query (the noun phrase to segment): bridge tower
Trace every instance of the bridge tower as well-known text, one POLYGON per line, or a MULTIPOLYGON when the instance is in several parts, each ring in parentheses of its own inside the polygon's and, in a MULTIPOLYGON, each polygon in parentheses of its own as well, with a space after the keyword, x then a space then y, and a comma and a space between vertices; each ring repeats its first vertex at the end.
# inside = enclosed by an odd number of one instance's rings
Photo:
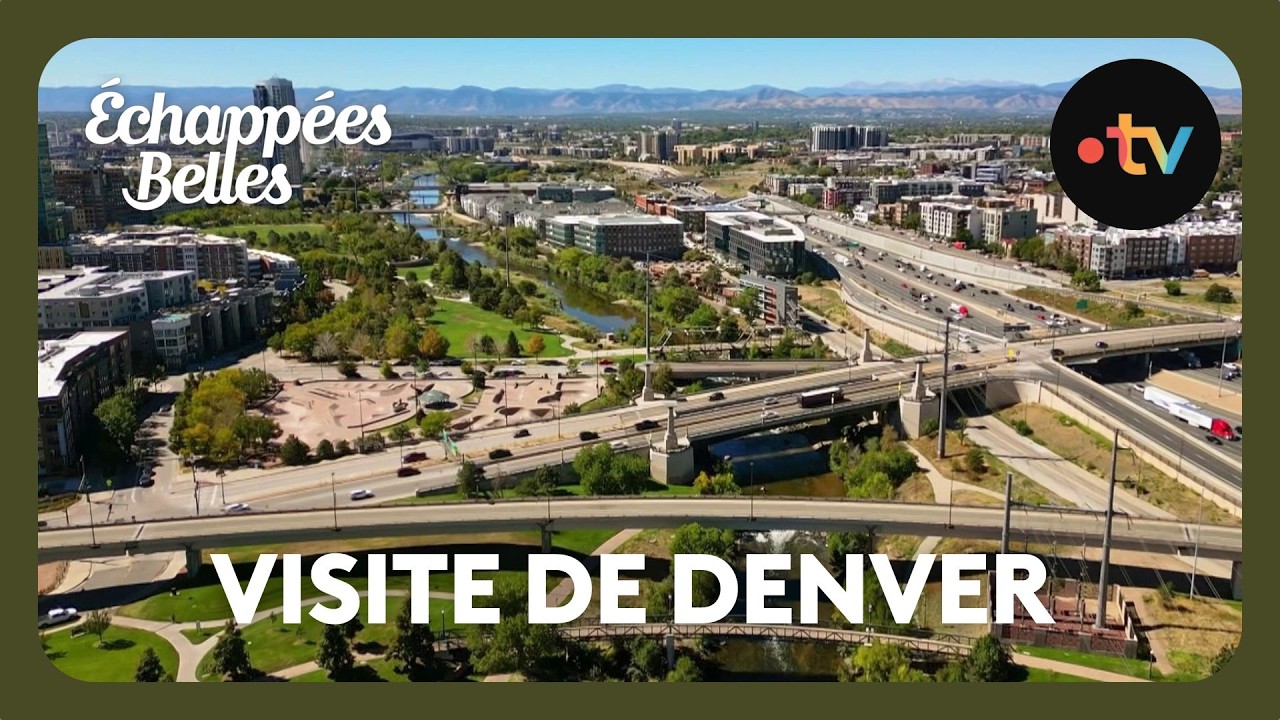
POLYGON ((915 376, 909 390, 899 398, 899 418, 902 429, 910 439, 923 436, 925 422, 937 419, 940 398, 937 393, 930 392, 923 381, 923 360, 917 358, 915 376))
POLYGON ((858 359, 859 363, 868 363, 873 361, 872 348, 869 329, 864 329, 862 347, 858 359))
POLYGON ((656 481, 666 484, 685 485, 691 484, 696 475, 694 452, 688 436, 681 438, 676 434, 675 419, 675 403, 667 403, 668 415, 665 432, 661 441, 650 446, 649 451, 651 474, 656 481))
POLYGON ((655 399, 653 384, 653 362, 647 359, 644 363, 644 383, 641 398, 641 402, 653 402, 655 399))

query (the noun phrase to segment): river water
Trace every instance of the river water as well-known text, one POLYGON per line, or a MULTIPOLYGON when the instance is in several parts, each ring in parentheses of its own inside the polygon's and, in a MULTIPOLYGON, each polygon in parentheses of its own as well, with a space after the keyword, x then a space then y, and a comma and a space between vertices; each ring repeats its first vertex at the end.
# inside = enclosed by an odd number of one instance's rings
MULTIPOLYGON (((533 278, 548 290, 551 301, 558 303, 564 314, 596 329, 602 333, 618 332, 631 328, 639 318, 639 314, 623 308, 587 288, 536 268, 520 267, 520 273, 533 278)), ((505 264, 483 247, 466 243, 458 238, 446 237, 446 243, 468 263, 478 262, 489 268, 502 268, 505 264)), ((440 194, 435 176, 424 175, 417 178, 409 195, 414 204, 424 207, 436 207, 440 202, 440 194)), ((433 242, 440 238, 440 233, 433 225, 430 215, 414 215, 409 217, 408 224, 415 229, 420 237, 433 242)), ((401 216, 395 216, 397 221, 402 221, 401 216)))

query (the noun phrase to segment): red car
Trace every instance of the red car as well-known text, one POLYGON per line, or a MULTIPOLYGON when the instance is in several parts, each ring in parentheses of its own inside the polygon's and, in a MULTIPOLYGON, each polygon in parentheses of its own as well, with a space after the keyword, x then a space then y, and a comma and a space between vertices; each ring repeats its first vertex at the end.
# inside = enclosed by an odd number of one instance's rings
POLYGON ((902 283, 901 286, 903 289, 908 288, 908 284, 906 283, 902 283))
POLYGON ((601 365, 611 365, 615 362, 608 358, 605 358, 599 361, 600 366, 601 365))

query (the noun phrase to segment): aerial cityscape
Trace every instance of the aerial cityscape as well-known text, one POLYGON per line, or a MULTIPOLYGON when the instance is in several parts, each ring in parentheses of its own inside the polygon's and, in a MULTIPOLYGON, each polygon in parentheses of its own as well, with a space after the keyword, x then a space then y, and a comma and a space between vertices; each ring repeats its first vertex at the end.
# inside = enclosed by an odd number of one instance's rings
MULTIPOLYGON (((38 92, 38 632, 48 660, 69 677, 96 682, 368 682, 523 681, 1158 682, 1206 679, 1232 658, 1242 630, 1242 116, 1238 75, 1217 49, 1194 40, 773 40, 771 68, 756 72, 744 40, 260 40, 81 40, 52 58, 38 92), (1049 133, 1058 101, 1092 67, 1131 56, 1174 64, 1200 86, 1218 114, 1222 158, 1210 191, 1178 221, 1146 231, 1107 227, 1076 206, 1056 181, 1049 133), (853 623, 823 599, 816 626, 746 623, 744 596, 722 623, 690 626, 673 621, 673 555, 716 555, 743 573, 747 554, 815 555, 835 574, 851 554, 888 554, 901 584, 919 555, 1033 553, 1051 573, 1039 595, 1055 624, 1037 624, 1020 608, 1012 623, 944 624, 942 583, 931 577, 914 618, 894 617, 871 570, 863 576, 867 615, 853 623), (296 137, 268 160, 248 153, 235 164, 283 163, 294 197, 285 205, 169 203, 141 212, 124 200, 138 185, 141 150, 167 152, 176 166, 205 162, 208 148, 170 143, 96 145, 85 137, 92 99, 114 77, 131 105, 162 91, 177 106, 311 107, 329 89, 339 105, 385 104, 392 134, 385 144, 313 145, 296 137), (278 568, 251 623, 236 623, 210 556, 227 553, 245 585, 261 553, 301 553, 303 602, 332 602, 306 575, 318 556, 338 551, 358 558, 346 581, 371 591, 370 553, 492 553, 496 626, 454 622, 455 567, 430 575, 430 625, 410 622, 408 572, 389 573, 386 623, 283 623, 285 584, 278 568), (647 555, 631 605, 648 609, 645 625, 605 624, 597 596, 580 619, 562 627, 529 622, 529 557, 550 551, 574 556, 598 577, 601 555, 647 555), (230 61, 214 73, 188 57, 154 69, 138 59, 188 43, 222 47, 230 61), (421 57, 476 52, 475 67, 431 68, 421 57), (384 63, 348 62, 362 52, 386 52, 384 63), (591 62, 606 41, 618 64, 591 62)), ((771 574, 787 584, 774 606, 800 607, 797 569, 771 574)), ((546 585, 548 606, 566 603, 573 584, 557 577, 546 585)), ((719 592, 709 576, 693 585, 699 603, 719 592)), ((990 597, 991 573, 967 574, 990 597)))

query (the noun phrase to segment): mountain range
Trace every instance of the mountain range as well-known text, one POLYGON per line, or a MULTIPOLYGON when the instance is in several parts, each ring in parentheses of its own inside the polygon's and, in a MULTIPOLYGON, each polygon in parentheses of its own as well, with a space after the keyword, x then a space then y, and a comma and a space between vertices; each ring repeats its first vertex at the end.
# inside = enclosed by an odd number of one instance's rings
MULTIPOLYGON (((1005 115, 1051 115, 1075 80, 1039 85, 1012 82, 942 79, 918 83, 875 83, 853 82, 837 87, 809 87, 796 91, 758 84, 734 90, 700 90, 609 85, 586 89, 485 88, 470 86, 447 89, 409 87, 337 91, 333 104, 385 105, 389 114, 400 115, 509 117, 532 116, 582 116, 708 112, 829 115, 852 114, 871 117, 884 115, 903 116, 948 113, 1005 115)), ((165 87, 118 85, 128 104, 151 104, 153 93, 165 92, 167 102, 187 109, 196 105, 245 106, 253 101, 250 87, 165 87)), ((39 87, 38 104, 40 112, 88 112, 92 98, 102 90, 96 87, 39 87)), ((1240 89, 1202 87, 1220 114, 1241 114, 1240 89)), ((297 87, 298 106, 305 111, 325 89, 297 87)))

